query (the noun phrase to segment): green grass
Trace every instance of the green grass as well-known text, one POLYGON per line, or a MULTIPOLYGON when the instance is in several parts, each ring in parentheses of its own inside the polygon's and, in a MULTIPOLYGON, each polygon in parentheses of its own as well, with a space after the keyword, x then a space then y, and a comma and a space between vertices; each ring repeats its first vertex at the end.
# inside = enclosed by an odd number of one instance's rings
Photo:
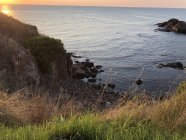
POLYGON ((52 70, 51 62, 59 62, 64 59, 64 54, 66 57, 66 51, 62 42, 61 41, 61 40, 48 37, 49 36, 45 36, 39 35, 40 36, 33 37, 26 41, 25 40, 24 47, 30 50, 32 54, 36 59, 36 61, 40 71, 41 72, 44 74, 50 74, 52 70))
POLYGON ((141 121, 137 122, 129 119, 123 119, 108 121, 98 121, 97 117, 99 116, 89 114, 78 118, 71 118, 66 120, 62 119, 56 119, 51 122, 44 123, 43 125, 33 126, 35 125, 30 126, 26 126, 15 128, 9 128, 5 126, 1 125, 0 128, 0 140, 6 139, 10 140, 14 139, 21 140, 30 140, 34 139, 41 140, 57 140, 61 139, 74 140, 171 140, 186 139, 185 135, 181 135, 177 133, 171 133, 167 130, 158 127, 150 122, 141 121))

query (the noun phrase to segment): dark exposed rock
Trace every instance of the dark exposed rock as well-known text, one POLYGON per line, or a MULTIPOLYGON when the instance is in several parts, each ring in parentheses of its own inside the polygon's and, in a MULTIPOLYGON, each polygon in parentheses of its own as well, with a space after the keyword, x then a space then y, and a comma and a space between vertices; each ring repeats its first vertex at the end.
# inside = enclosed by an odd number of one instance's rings
POLYGON ((183 64, 180 62, 172 62, 174 63, 169 63, 164 66, 169 67, 177 69, 183 70, 184 68, 183 64))
POLYGON ((101 69, 103 67, 100 65, 96 65, 96 67, 95 65, 96 69, 101 69))
POLYGON ((87 75, 85 70, 83 69, 84 67, 84 65, 80 63, 76 64, 74 64, 73 67, 73 78, 76 79, 82 79, 86 78, 87 75))
POLYGON ((89 70, 91 70, 91 73, 98 73, 98 69, 95 67, 93 67, 89 70))
POLYGON ((102 79, 98 79, 98 81, 102 81, 102 79))
POLYGON ((181 21, 172 28, 173 30, 174 31, 178 33, 181 33, 186 34, 186 22, 182 21, 181 21))
POLYGON ((171 62, 173 63, 162 64, 158 64, 157 67, 159 68, 168 67, 176 69, 183 70, 184 68, 183 64, 180 62, 171 62))
POLYGON ((82 79, 87 78, 87 75, 83 73, 77 73, 73 75, 73 78, 76 79, 82 79))
POLYGON ((173 32, 186 34, 186 22, 182 21, 180 21, 177 19, 172 19, 168 20, 168 21, 156 24, 157 25, 159 26, 157 27, 161 27, 157 29, 154 31, 159 31, 168 32, 172 31, 173 32))
POLYGON ((100 70, 95 66, 94 67, 94 63, 89 61, 90 62, 85 61, 87 62, 81 62, 74 64, 73 69, 73 77, 74 79, 78 79, 91 78, 89 77, 93 78, 97 78, 96 77, 100 70))
POLYGON ((77 64, 81 62, 78 61, 73 61, 77 64))
POLYGON ((158 68, 162 68, 166 66, 163 64, 158 64, 156 65, 158 68))
POLYGON ((159 26, 157 27, 164 27, 169 24, 167 23, 169 22, 165 22, 161 23, 155 24, 159 26))
POLYGON ((140 85, 144 82, 140 79, 139 78, 136 82, 135 80, 136 85, 140 85))
POLYGON ((77 56, 72 53, 71 52, 71 57, 76 58, 82 58, 82 56, 77 56))
POLYGON ((90 68, 94 67, 94 63, 92 62, 81 62, 81 64, 82 64, 86 67, 90 68))
POLYGON ((113 89, 117 86, 115 84, 109 83, 108 86, 109 88, 113 89))
POLYGON ((104 72, 104 70, 99 70, 100 73, 104 72))
POLYGON ((158 28, 154 30, 156 31, 167 32, 171 32, 171 30, 167 28, 158 28))
POLYGON ((89 81, 87 82, 92 83, 96 83, 96 79, 92 78, 87 80, 89 81))

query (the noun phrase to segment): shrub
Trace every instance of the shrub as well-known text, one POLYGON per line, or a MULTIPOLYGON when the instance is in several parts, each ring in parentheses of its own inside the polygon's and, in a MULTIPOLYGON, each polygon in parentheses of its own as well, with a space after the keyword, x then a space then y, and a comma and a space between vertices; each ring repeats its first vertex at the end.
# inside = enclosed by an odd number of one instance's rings
POLYGON ((63 55, 66 55, 66 52, 63 46, 65 45, 60 41, 62 40, 52 38, 45 36, 40 35, 36 37, 33 37, 30 39, 26 41, 25 40, 24 47, 30 50, 32 54, 33 55, 35 56, 37 64, 39 68, 40 72, 44 73, 42 74, 47 74, 51 73, 52 68, 51 63, 52 62, 56 62, 60 61, 61 58, 62 60, 63 55))

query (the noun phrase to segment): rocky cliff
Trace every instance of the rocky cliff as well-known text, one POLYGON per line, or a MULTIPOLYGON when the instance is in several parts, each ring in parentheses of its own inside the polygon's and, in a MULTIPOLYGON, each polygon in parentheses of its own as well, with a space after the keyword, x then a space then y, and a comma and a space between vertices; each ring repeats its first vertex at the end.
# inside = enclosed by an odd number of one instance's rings
POLYGON ((56 39, 45 36, 39 34, 36 27, 31 25, 25 24, 11 17, 5 16, 7 15, 0 14, 0 88, 4 88, 12 90, 21 88, 27 86, 36 86, 42 83, 42 79, 47 78, 47 82, 51 82, 51 80, 64 80, 71 79, 72 75, 73 63, 69 54, 65 50, 61 41, 56 39))

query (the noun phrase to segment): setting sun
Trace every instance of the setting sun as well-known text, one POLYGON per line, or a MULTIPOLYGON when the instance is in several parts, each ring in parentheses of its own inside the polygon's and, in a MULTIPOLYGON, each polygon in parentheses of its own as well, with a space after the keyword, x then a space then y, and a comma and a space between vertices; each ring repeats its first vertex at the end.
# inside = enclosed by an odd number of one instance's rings
POLYGON ((11 11, 10 7, 6 6, 2 6, 1 9, 1 13, 5 14, 6 15, 11 16, 12 14, 12 9, 11 11))

